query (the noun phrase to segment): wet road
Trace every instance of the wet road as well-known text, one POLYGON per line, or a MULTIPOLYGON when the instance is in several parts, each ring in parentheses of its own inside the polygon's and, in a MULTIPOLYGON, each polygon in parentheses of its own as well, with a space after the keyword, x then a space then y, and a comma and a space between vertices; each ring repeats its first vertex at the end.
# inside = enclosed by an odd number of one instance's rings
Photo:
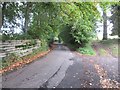
POLYGON ((71 52, 67 47, 62 45, 58 45, 58 47, 57 47, 47 55, 45 57, 41 58, 30 64, 26 66, 25 67, 11 73, 2 76, 2 87, 5 88, 104 88, 108 87, 117 88, 119 83, 118 72, 118 58, 115 58, 111 56, 110 57, 106 56, 105 57, 97 56, 85 56, 79 55, 75 52, 71 52))

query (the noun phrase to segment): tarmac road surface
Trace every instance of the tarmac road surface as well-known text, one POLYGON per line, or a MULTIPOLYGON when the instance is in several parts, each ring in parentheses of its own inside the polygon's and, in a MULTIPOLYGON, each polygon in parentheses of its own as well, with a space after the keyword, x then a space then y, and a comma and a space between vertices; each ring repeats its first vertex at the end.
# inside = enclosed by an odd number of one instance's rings
MULTIPOLYGON (((80 56, 74 52, 70 51, 67 47, 61 44, 59 45, 47 55, 42 58, 40 58, 34 62, 24 67, 12 72, 2 76, 2 88, 101 88, 105 87, 105 80, 108 80, 115 81, 114 84, 116 85, 111 84, 111 81, 110 84, 108 85, 109 87, 111 86, 116 88, 118 84, 119 81, 118 76, 118 58, 114 58, 114 57, 109 58, 103 57, 104 58, 98 57, 99 58, 91 57, 86 57, 80 56), (104 73, 106 74, 107 72, 107 75, 104 75, 104 73)), ((109 83, 109 82, 110 81, 106 82, 109 83)))

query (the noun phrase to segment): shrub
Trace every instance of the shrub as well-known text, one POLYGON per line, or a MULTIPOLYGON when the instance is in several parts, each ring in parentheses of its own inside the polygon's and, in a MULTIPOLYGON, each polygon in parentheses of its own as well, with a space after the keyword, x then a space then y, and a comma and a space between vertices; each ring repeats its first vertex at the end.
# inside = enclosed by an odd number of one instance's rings
POLYGON ((63 30, 60 34, 60 36, 64 42, 65 43, 67 43, 65 44, 72 46, 70 45, 75 46, 72 48, 77 49, 80 47, 86 46, 92 39, 93 35, 93 31, 91 29, 93 28, 88 28, 88 31, 87 29, 82 27, 83 26, 79 26, 79 25, 75 27, 73 24, 70 24, 66 25, 63 29, 63 30))
POLYGON ((77 51, 83 54, 90 55, 95 55, 95 52, 91 46, 84 46, 86 47, 78 48, 77 51))
POLYGON ((21 59, 20 58, 20 57, 15 54, 15 53, 11 53, 9 54, 5 57, 2 59, 2 68, 3 68, 12 64, 21 59))

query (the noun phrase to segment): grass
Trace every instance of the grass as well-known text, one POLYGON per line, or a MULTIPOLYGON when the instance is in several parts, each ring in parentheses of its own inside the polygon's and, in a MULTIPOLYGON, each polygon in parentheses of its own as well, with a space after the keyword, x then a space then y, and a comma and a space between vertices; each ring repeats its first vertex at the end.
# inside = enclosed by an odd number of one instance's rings
POLYGON ((81 53, 81 54, 90 55, 95 55, 96 54, 92 47, 90 45, 85 47, 80 48, 79 47, 77 51, 81 53))
MULTIPOLYGON (((118 39, 108 39, 110 40, 105 40, 97 41, 93 42, 93 44, 97 42, 98 48, 100 44, 100 46, 99 51, 98 51, 101 56, 103 56, 107 55, 106 51, 107 49, 107 52, 111 54, 116 57, 118 57, 118 53, 120 53, 120 50, 118 51, 119 46, 118 45, 119 41, 118 43, 118 39)), ((82 54, 89 55, 95 55, 96 54, 94 50, 93 49, 90 44, 85 47, 82 47, 81 49, 81 47, 76 50, 82 54)))
MULTIPOLYGON (((109 50, 107 51, 113 55, 113 56, 118 57, 118 52, 119 54, 118 50, 119 46, 118 45, 119 41, 118 43, 118 39, 111 39, 107 40, 103 40, 99 42, 98 42, 104 49, 109 50)), ((105 52, 101 51, 99 52, 103 53, 105 52)))
POLYGON ((21 58, 14 53, 10 53, 9 55, 3 58, 2 59, 0 62, 1 65, 0 69, 4 68, 16 62, 21 60, 21 58))
POLYGON ((105 45, 108 44, 106 45, 118 44, 118 39, 110 39, 106 40, 103 40, 99 42, 103 44, 105 45))
POLYGON ((112 55, 114 56, 118 56, 118 52, 119 54, 118 49, 118 45, 113 45, 109 47, 110 50, 112 55))
POLYGON ((104 49, 100 48, 99 53, 99 54, 103 56, 107 55, 106 51, 104 49))

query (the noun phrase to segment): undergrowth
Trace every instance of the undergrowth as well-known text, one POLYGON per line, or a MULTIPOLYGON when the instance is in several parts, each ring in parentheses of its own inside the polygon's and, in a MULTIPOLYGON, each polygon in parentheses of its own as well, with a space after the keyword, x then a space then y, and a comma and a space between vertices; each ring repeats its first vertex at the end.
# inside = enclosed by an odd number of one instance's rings
POLYGON ((92 45, 86 45, 88 46, 78 48, 77 51, 81 53, 81 54, 90 55, 95 55, 96 54, 92 47, 90 46, 92 45))

